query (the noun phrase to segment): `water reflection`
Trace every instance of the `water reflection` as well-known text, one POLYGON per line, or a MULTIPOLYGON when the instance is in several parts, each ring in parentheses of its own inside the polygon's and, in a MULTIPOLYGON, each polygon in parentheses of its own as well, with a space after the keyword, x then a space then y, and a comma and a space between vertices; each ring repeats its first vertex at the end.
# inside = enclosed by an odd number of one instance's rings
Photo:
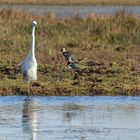
POLYGON ((29 134, 29 135, 31 138, 31 140, 36 140, 37 124, 37 113, 35 109, 35 102, 33 98, 32 97, 29 97, 25 98, 23 105, 23 108, 22 113, 23 111, 22 118, 22 124, 23 132, 29 134))
POLYGON ((63 114, 63 121, 65 121, 69 122, 75 119, 76 117, 76 116, 80 115, 81 109, 82 111, 82 106, 74 104, 64 104, 63 106, 62 104, 61 110, 63 111, 62 116, 63 114))
POLYGON ((77 112, 66 112, 62 115, 64 115, 64 121, 68 121, 69 122, 75 117, 76 113, 77 112))
POLYGON ((140 97, 128 99, 124 97, 120 98, 115 97, 109 98, 111 97, 35 97, 31 98, 19 97, 0 97, 0 140, 94 140, 139 140, 140 138, 140 104, 140 97))

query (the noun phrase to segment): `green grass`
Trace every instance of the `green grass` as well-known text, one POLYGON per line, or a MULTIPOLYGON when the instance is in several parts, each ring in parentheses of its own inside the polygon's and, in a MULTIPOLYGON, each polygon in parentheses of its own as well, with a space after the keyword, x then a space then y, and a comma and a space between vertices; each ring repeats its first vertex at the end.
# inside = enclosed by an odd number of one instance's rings
POLYGON ((134 1, 130 0, 19 0, 21 1, 17 0, 1 0, 0 3, 3 4, 3 3, 8 4, 40 4, 45 5, 43 4, 48 5, 140 5, 140 1, 138 0, 132 0, 134 1))
POLYGON ((108 17, 101 16, 101 17, 96 16, 85 18, 76 17, 67 19, 61 19, 56 17, 46 16, 37 16, 27 13, 11 10, 2 10, 0 13, 0 22, 1 20, 0 29, 0 71, 0 95, 27 95, 27 86, 26 82, 22 80, 21 73, 21 63, 28 53, 31 40, 31 26, 32 20, 36 20, 38 24, 36 31, 36 56, 38 64, 38 80, 32 86, 32 93, 35 95, 140 95, 140 66, 139 62, 140 58, 139 51, 140 53, 140 19, 128 14, 123 11, 117 12, 114 16, 108 17), (61 47, 65 47, 79 58, 82 65, 88 66, 87 72, 80 76, 79 79, 73 80, 74 73, 68 70, 66 66, 66 63, 60 51, 61 47))

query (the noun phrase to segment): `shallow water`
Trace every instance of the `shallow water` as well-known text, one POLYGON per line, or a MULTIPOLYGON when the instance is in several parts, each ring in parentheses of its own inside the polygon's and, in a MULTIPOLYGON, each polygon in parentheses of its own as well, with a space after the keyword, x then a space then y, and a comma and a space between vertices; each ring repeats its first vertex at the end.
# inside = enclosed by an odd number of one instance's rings
POLYGON ((23 97, 18 97, 14 96, 12 97, 0 97, 0 140, 94 140, 140 140, 140 97, 86 97, 35 97, 31 98, 23 97))
POLYGON ((116 11, 121 10, 124 8, 125 8, 125 10, 135 15, 140 16, 140 6, 51 6, 33 5, 0 5, 0 10, 4 8, 8 9, 12 8, 13 9, 21 10, 29 12, 36 14, 41 14, 46 15, 50 14, 50 13, 60 17, 70 17, 78 15, 83 17, 86 16, 95 14, 102 15, 111 15, 115 13, 116 11))

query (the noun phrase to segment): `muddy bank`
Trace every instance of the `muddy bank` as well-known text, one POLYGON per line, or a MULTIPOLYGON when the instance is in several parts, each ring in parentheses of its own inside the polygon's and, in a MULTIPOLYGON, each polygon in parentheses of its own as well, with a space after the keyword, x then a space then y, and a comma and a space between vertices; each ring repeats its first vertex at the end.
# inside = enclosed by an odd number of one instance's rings
POLYGON ((118 11, 115 15, 110 17, 102 16, 103 17, 95 16, 86 18, 82 18, 78 16, 72 18, 66 19, 51 16, 40 16, 24 12, 12 10, 2 10, 0 13, 1 24, 0 25, 1 30, 0 31, 1 36, 0 39, 0 95, 27 95, 27 83, 22 80, 21 73, 21 64, 23 60, 28 53, 31 40, 31 26, 32 20, 36 20, 38 24, 36 31, 36 57, 38 64, 38 80, 32 84, 31 94, 36 95, 133 95, 140 95, 140 67, 139 62, 140 58, 139 54, 140 50, 139 46, 140 42, 139 38, 140 34, 140 19, 124 11, 118 11), (75 79, 75 72, 68 69, 67 64, 60 51, 62 47, 65 47, 80 60, 79 65, 86 66, 86 70, 75 79))

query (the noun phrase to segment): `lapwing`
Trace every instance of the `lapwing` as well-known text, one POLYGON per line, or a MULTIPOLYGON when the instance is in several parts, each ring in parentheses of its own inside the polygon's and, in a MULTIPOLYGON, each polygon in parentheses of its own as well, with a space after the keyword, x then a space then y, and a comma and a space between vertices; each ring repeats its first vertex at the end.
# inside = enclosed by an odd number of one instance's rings
POLYGON ((78 59, 74 56, 76 55, 71 54, 71 52, 67 51, 66 48, 62 48, 61 51, 66 61, 70 60, 69 59, 69 58, 73 61, 71 62, 78 63, 78 59))
POLYGON ((75 72, 75 76, 74 79, 75 79, 80 75, 81 75, 84 70, 88 68, 87 67, 78 63, 73 62, 71 57, 70 56, 67 62, 67 67, 71 70, 75 72))

